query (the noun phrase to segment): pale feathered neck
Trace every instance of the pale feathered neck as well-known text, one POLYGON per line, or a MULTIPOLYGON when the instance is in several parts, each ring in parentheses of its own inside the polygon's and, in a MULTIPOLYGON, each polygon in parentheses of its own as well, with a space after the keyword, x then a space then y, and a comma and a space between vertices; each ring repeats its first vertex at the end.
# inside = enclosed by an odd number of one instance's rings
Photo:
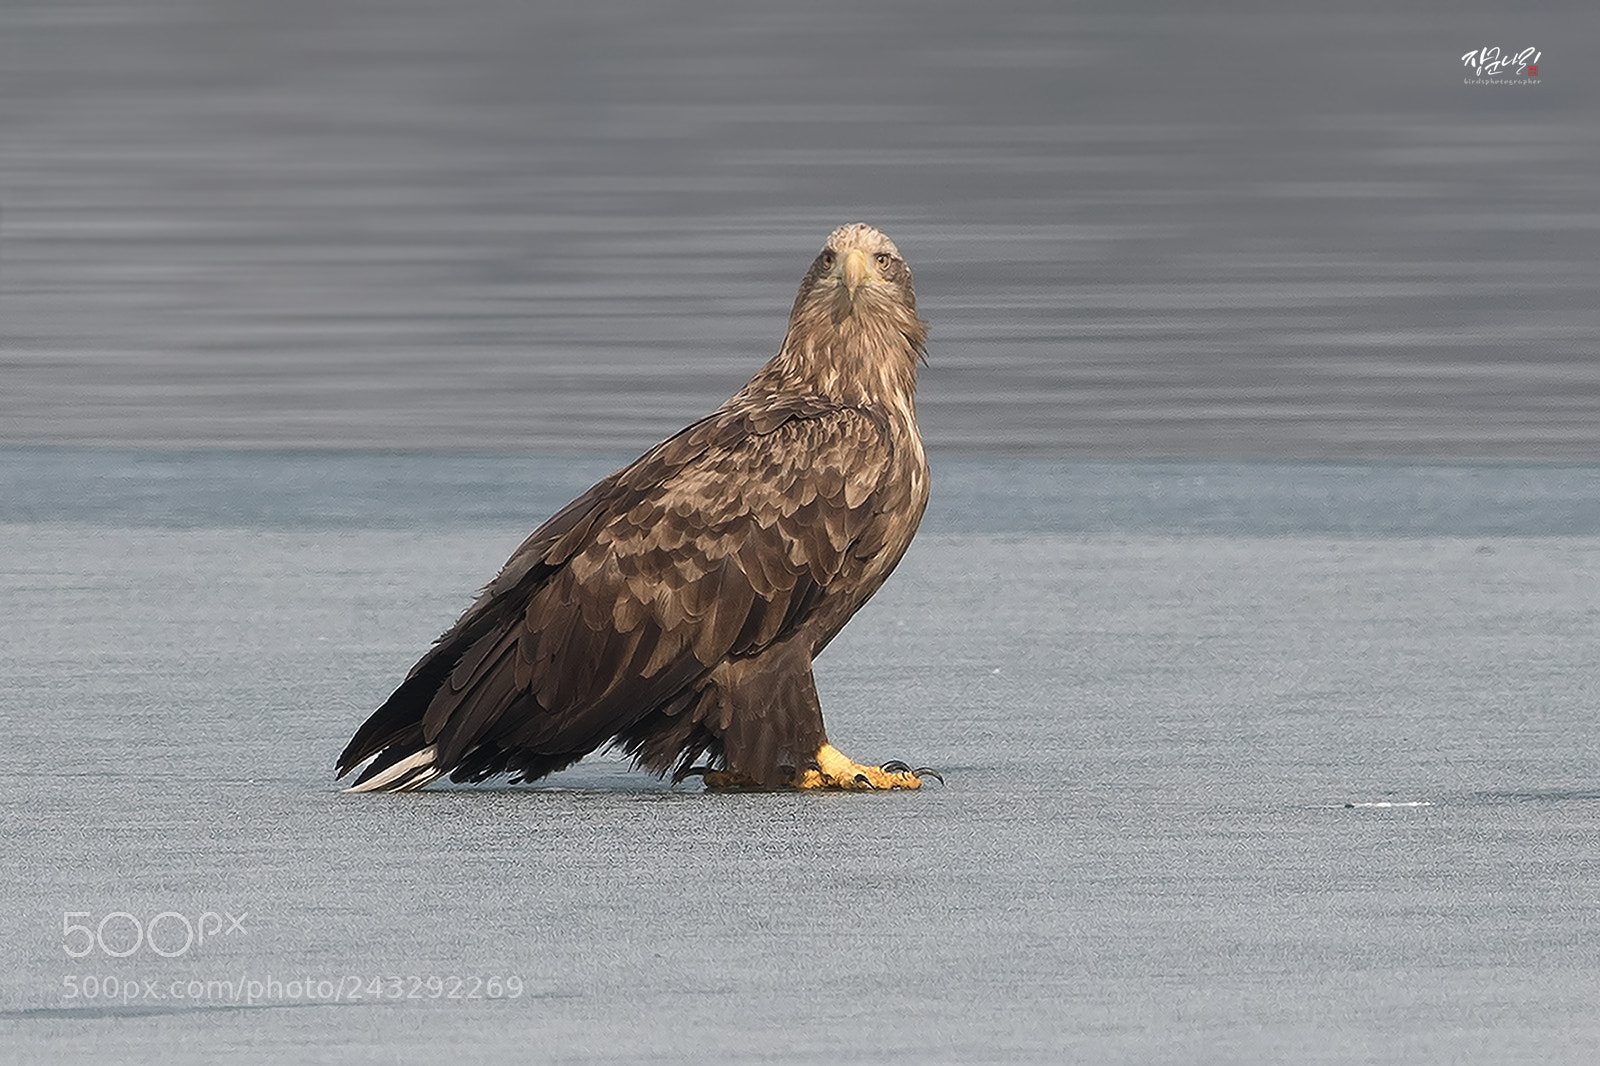
POLYGON ((909 408, 915 394, 918 362, 925 358, 927 326, 913 308, 885 297, 865 296, 845 315, 834 299, 797 300, 783 345, 775 356, 746 387, 743 393, 799 393, 817 395, 846 405, 909 408))

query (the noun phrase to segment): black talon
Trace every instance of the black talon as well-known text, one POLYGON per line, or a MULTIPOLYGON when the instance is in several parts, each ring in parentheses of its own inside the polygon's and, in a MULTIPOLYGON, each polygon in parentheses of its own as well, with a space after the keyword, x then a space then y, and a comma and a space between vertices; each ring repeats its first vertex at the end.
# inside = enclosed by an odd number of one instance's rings
POLYGON ((864 774, 858 773, 853 780, 862 784, 870 785, 870 779, 864 774))
POLYGON ((923 767, 913 768, 903 761, 897 760, 892 760, 883 764, 881 768, 885 773, 906 773, 918 776, 927 775, 936 779, 943 785, 945 781, 941 774, 936 770, 930 767, 923 767))

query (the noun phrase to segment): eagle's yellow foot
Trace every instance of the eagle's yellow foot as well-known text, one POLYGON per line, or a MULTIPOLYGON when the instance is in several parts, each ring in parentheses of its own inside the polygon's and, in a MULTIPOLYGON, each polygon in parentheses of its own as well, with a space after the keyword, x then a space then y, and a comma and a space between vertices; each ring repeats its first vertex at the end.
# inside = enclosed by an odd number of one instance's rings
MULTIPOLYGON (((943 783, 943 779, 936 770, 926 767, 912 768, 903 762, 892 761, 877 767, 856 763, 828 744, 824 744, 814 758, 812 768, 795 773, 788 786, 799 789, 872 790, 919 789, 922 775, 931 776, 943 783)), ((730 770, 697 767, 683 772, 681 776, 701 776, 706 789, 751 790, 767 791, 770 787, 745 774, 730 770)))
POLYGON ((794 782, 795 788, 806 789, 873 790, 886 789, 917 789, 921 787, 921 775, 925 773, 942 781, 937 772, 927 768, 913 769, 903 762, 893 761, 880 766, 872 766, 856 763, 830 744, 823 744, 815 756, 815 767, 796 774, 794 782))

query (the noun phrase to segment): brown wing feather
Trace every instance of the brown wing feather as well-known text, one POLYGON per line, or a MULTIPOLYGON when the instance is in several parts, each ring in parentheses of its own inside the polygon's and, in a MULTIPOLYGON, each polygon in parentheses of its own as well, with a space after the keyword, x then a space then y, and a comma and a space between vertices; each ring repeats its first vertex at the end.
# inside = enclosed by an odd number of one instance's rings
POLYGON ((413 678, 441 658, 449 677, 431 693, 421 718, 421 741, 438 744, 437 764, 448 768, 480 744, 552 754, 592 750, 683 692, 729 655, 750 657, 804 625, 839 572, 850 546, 867 535, 875 514, 871 494, 889 468, 892 444, 880 415, 802 397, 752 411, 725 410, 689 428, 597 485, 532 534, 459 623, 412 672, 413 678))

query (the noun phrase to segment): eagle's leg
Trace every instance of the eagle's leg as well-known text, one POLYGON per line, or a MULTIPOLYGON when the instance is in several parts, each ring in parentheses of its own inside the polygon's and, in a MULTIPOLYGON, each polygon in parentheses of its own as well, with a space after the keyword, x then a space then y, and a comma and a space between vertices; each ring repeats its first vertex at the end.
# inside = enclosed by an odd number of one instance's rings
POLYGON ((849 790, 916 789, 921 787, 921 774, 931 772, 926 770, 914 770, 902 763, 893 762, 880 766, 863 765, 852 760, 830 744, 824 742, 814 757, 814 767, 797 773, 794 780, 794 787, 802 789, 836 789, 849 790))
POLYGON ((716 668, 691 714, 720 733, 723 759, 701 773, 707 789, 776 788, 860 790, 915 789, 921 786, 921 774, 933 772, 893 762, 880 766, 859 764, 828 743, 811 668, 811 641, 803 634, 772 646, 755 658, 727 660, 716 668))

